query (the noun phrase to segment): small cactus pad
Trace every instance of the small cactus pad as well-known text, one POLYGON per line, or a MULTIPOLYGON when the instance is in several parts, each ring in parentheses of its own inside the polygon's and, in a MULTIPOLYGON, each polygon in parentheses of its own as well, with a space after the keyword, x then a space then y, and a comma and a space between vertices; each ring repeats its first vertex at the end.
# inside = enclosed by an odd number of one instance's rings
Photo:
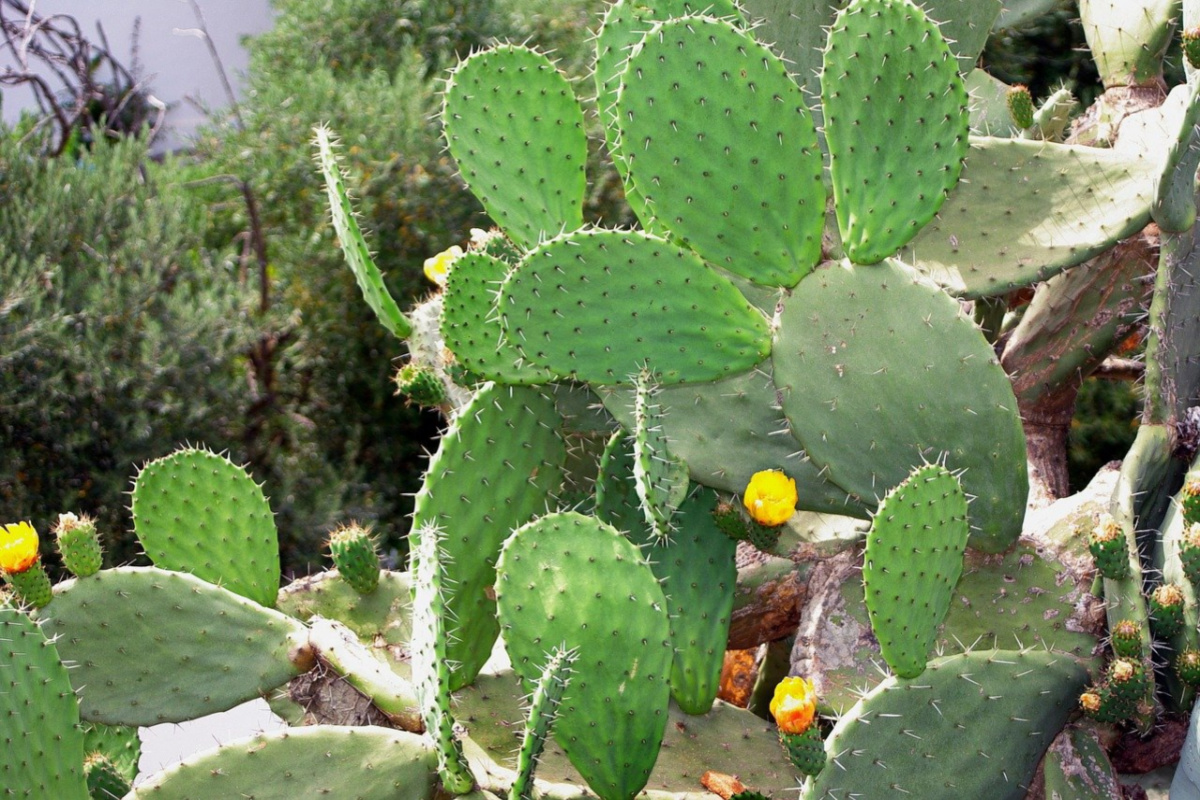
POLYGON ((271 510, 261 489, 245 471, 224 457, 204 450, 184 449, 164 458, 148 463, 137 475, 132 502, 135 533, 150 559, 161 569, 187 572, 269 607, 274 605, 280 582, 279 540, 271 510))
POLYGON ((1178 496, 1178 501, 1185 524, 1200 524, 1200 475, 1190 474, 1186 480, 1178 496))
POLYGON ((1174 584, 1163 584, 1154 589, 1150 594, 1147 603, 1152 628, 1156 635, 1166 638, 1174 636, 1182 630, 1184 625, 1184 615, 1185 597, 1180 587, 1174 584))
POLYGON ((1190 649, 1176 654, 1173 665, 1176 674, 1183 683, 1194 688, 1200 688, 1200 650, 1190 649))
POLYGON ((1018 538, 1024 516, 1027 485, 1024 436, 1011 385, 985 338, 951 298, 917 280, 901 266, 892 261, 868 268, 834 264, 824 266, 803 281, 785 302, 773 358, 776 384, 782 389, 783 409, 812 460, 828 468, 828 479, 860 497, 877 497, 906 478, 912 468, 945 455, 945 467, 961 475, 963 489, 971 497, 972 546, 990 552, 1004 551, 1018 538))
POLYGON ((79 709, 66 668, 60 660, 56 648, 28 617, 14 609, 0 608, 0 783, 4 796, 37 800, 87 800, 88 793, 83 770, 84 736, 79 727, 79 709))
POLYGON ((447 278, 440 322, 441 333, 458 366, 483 379, 516 385, 548 383, 554 379, 554 373, 525 364, 520 352, 503 337, 496 307, 496 295, 511 266, 505 262, 481 253, 470 252, 458 259, 447 278))
POLYGON ((1029 89, 1023 85, 1016 85, 1009 88, 1006 95, 1007 106, 1013 121, 1017 128, 1024 130, 1030 128, 1034 123, 1034 108, 1032 99, 1029 89))
POLYGON ((1066 145, 1015 139, 973 138, 962 177, 936 219, 924 228, 901 257, 953 292, 968 297, 999 295, 1046 278, 1084 261, 1143 228, 1149 219, 1159 161, 1150 153, 1066 145))
POLYGON ((761 312, 750 305, 730 281, 707 266, 698 256, 666 241, 638 232, 590 230, 559 237, 530 252, 504 283, 498 303, 505 334, 533 365, 599 385, 627 383, 644 366, 662 383, 714 380, 748 370, 766 357, 770 348, 768 322, 761 312))
POLYGON ((1097 570, 1103 577, 1113 580, 1122 580, 1130 576, 1130 557, 1127 535, 1118 521, 1109 514, 1101 514, 1092 528, 1088 541, 1088 546, 1096 565, 1097 570))
POLYGON ((55 537, 65 567, 77 577, 88 577, 98 572, 102 565, 102 551, 94 520, 87 516, 79 517, 74 514, 61 514, 54 530, 55 537))
POLYGON ((429 525, 442 530, 448 613, 448 657, 453 665, 452 689, 470 682, 488 659, 499 632, 493 590, 496 560, 505 540, 512 531, 545 510, 546 497, 560 491, 566 452, 554 398, 535 389, 488 384, 461 410, 442 437, 415 502, 413 532, 429 525))
POLYGON ((967 501, 957 478, 939 465, 922 466, 884 498, 876 514, 867 539, 863 570, 866 603, 872 627, 886 662, 901 678, 915 678, 925 670, 926 661, 939 626, 947 614, 955 586, 963 570, 963 556, 968 538, 967 501))
POLYGON ((1041 756, 1074 709, 1077 696, 1087 679, 1087 669, 1068 656, 1043 650, 1021 651, 991 650, 946 657, 932 661, 919 679, 887 678, 840 719, 825 744, 831 762, 803 793, 804 800, 818 800, 831 797, 891 798, 910 794, 930 800, 960 800, 967 797, 994 800, 1022 800, 1041 756), (930 764, 938 764, 935 777, 930 764))
POLYGON ((1194 69, 1200 69, 1200 26, 1193 26, 1183 31, 1181 35, 1183 51, 1188 64, 1194 69))
POLYGON ((87 755, 101 754, 130 784, 137 778, 141 752, 141 743, 137 728, 133 727, 104 725, 100 723, 85 723, 81 726, 84 733, 84 750, 87 755))
POLYGON ((163 771, 133 789, 130 800, 194 800, 198 798, 253 798, 257 800, 431 800, 436 794, 436 765, 432 748, 418 735, 376 727, 341 727, 322 725, 307 727, 297 727, 236 741, 214 750, 205 751, 163 771))
POLYGON ((621 148, 630 177, 655 219, 709 262, 762 285, 793 286, 820 260, 826 201, 821 154, 812 118, 803 96, 780 59, 748 35, 726 22, 705 18, 686 18, 658 24, 631 53, 622 78, 617 101, 621 148))
POLYGON ((572 512, 550 514, 517 530, 506 544, 497 567, 497 597, 504 641, 515 671, 531 686, 540 676, 546 653, 558 645, 579 650, 573 680, 563 700, 554 735, 592 790, 604 800, 630 800, 645 786, 657 757, 667 721, 669 678, 673 658, 666 601, 657 580, 638 548, 613 528, 591 517, 572 512))
POLYGON ((369 594, 375 590, 379 583, 381 565, 376 545, 369 530, 355 524, 337 528, 330 536, 329 545, 332 558, 342 578, 360 594, 369 594))
POLYGON ((356 220, 335 154, 330 132, 322 127, 315 130, 315 142, 318 148, 318 158, 325 181, 334 225, 345 256, 368 305, 385 328, 398 338, 407 338, 412 332, 412 325, 403 314, 384 283, 382 274, 373 260, 356 220))
POLYGON ((1132 620, 1123 620, 1114 626, 1111 631, 1111 641, 1112 649, 1116 656, 1123 658, 1140 660, 1143 656, 1143 639, 1141 627, 1138 623, 1132 620))
POLYGON ((84 763, 84 769, 89 796, 94 800, 119 800, 127 794, 131 787, 131 782, 103 753, 93 753, 86 757, 84 763))
POLYGON ((783 746, 795 768, 803 775, 814 776, 820 773, 826 765, 827 758, 819 724, 814 724, 802 733, 795 734, 781 733, 780 738, 783 746))
POLYGON ((576 651, 555 648, 548 658, 546 664, 531 696, 517 764, 517 779, 513 781, 508 800, 533 800, 533 774, 553 724, 557 718, 564 693, 571 679, 572 666, 577 657, 576 651))
POLYGON ((660 542, 669 540, 673 529, 672 518, 688 492, 689 482, 687 465, 673 453, 662 427, 662 409, 656 398, 658 388, 646 372, 642 372, 636 380, 635 425, 632 439, 633 451, 633 476, 637 493, 647 527, 660 542))
POLYGON ((442 119, 448 146, 469 188, 512 240, 526 250, 544 239, 581 227, 587 145, 583 113, 565 76, 543 55, 523 47, 504 45, 474 54, 455 67, 446 86, 442 119))
POLYGON ((837 15, 829 36, 821 79, 825 128, 838 224, 847 257, 857 264, 874 264, 895 254, 933 218, 958 180, 968 145, 967 95, 954 58, 935 23, 909 0, 854 0, 837 15))
POLYGON ((153 568, 129 568, 102 571, 93 577, 57 584, 55 601, 42 612, 46 634, 56 636, 61 657, 75 665, 69 676, 80 695, 81 715, 86 720, 118 725, 144 726, 181 721, 224 710, 276 688, 302 671, 290 660, 306 639, 303 627, 294 620, 192 576, 153 568))
POLYGON ((396 388, 396 394, 404 397, 408 403, 428 408, 436 408, 446 403, 448 399, 446 389, 436 371, 432 368, 414 363, 408 363, 399 368, 393 378, 396 388))

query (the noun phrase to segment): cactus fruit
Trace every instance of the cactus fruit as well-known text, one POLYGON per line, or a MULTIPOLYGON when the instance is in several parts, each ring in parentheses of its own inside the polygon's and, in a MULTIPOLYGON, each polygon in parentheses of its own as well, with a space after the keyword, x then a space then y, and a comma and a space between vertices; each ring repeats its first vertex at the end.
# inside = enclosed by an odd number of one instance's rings
POLYGON ((79 517, 71 513, 60 514, 57 525, 53 529, 64 566, 78 577, 88 577, 98 572, 102 565, 102 551, 94 521, 88 516, 79 517))
POLYGON ((1179 556, 1185 576, 1194 588, 1200 586, 1200 522, 1186 523, 1183 534, 1179 541, 1179 556))
POLYGON ((1032 98, 1027 87, 1023 85, 1016 85, 1009 88, 1006 96, 1007 106, 1016 127, 1022 130, 1032 127, 1034 120, 1034 108, 1032 98))
POLYGON ((1128 547, 1125 532, 1117 520, 1108 514, 1101 514, 1094 524, 1089 537, 1089 549, 1095 561, 1097 569, 1104 577, 1113 580, 1121 580, 1127 577, 1130 572, 1128 547))
POLYGON ((330 536, 329 545, 332 558, 342 578, 359 593, 364 595, 372 593, 378 587, 381 567, 376 544, 369 530, 353 523, 336 529, 330 536))
POLYGON ((1188 64, 1195 69, 1200 69, 1200 26, 1196 26, 1184 30, 1181 36, 1184 54, 1188 64))
POLYGON ((398 369, 393 378, 396 388, 396 394, 405 397, 408 402, 422 407, 433 408, 439 407, 447 402, 446 388, 432 368, 410 362, 398 369))
POLYGON ((1174 661, 1174 670, 1181 681, 1185 684, 1194 688, 1200 688, 1200 650, 1189 649, 1177 654, 1174 661))
POLYGON ((1111 645, 1116 656, 1126 659, 1139 660, 1143 658, 1142 633, 1140 626, 1132 620, 1124 620, 1113 626, 1111 633, 1111 645))
POLYGON ((1184 519, 1187 524, 1200 524, 1200 477, 1188 477, 1180 494, 1180 503, 1184 519))
POLYGON ((1157 635, 1166 638, 1176 635, 1183 629, 1184 621, 1184 595, 1180 588, 1173 584, 1162 584, 1149 595, 1148 604, 1152 629, 1157 635))
POLYGON ((1146 700, 1150 685, 1147 670, 1140 661, 1122 658, 1116 658, 1107 666, 1105 681, 1081 694, 1079 701, 1081 709, 1089 716, 1101 722, 1118 723, 1133 719, 1139 715, 1141 706, 1146 700))

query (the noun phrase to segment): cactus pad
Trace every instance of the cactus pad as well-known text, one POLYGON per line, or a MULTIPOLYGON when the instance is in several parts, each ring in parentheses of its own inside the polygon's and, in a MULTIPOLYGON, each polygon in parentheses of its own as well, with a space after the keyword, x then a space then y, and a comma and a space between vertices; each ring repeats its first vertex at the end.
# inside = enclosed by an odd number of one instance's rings
POLYGON ((1027 486, 1024 436, 1011 386, 984 337, 949 296, 918 281, 895 261, 871 268, 825 265, 798 286, 785 302, 773 355, 775 380, 783 392, 783 408, 810 457, 828 469, 828 479, 861 497, 874 497, 903 481, 912 468, 945 455, 945 467, 961 473, 964 492, 976 498, 971 506, 972 546, 991 552, 1005 551, 1017 538, 1024 517, 1027 486))
POLYGON ((707 266, 698 256, 663 240, 637 232, 590 230, 557 238, 528 253, 520 265, 510 273, 502 288, 499 305, 504 333, 533 365, 599 385, 627 383, 644 366, 662 383, 712 380, 748 370, 766 357, 770 347, 767 319, 747 302, 731 282, 707 266))
POLYGON ((102 549, 93 519, 85 515, 81 517, 69 513, 60 515, 54 530, 55 538, 65 566, 70 572, 78 577, 88 577, 98 572, 102 565, 102 549))
POLYGON ((79 727, 79 709, 66 668, 60 660, 55 646, 29 618, 16 610, 0 608, 0 765, 0 785, 5 795, 30 800, 87 800, 88 794, 83 768, 84 754, 84 736, 79 727))
POLYGON ((365 595, 375 591, 379 583, 381 564, 376 544, 371 535, 370 531, 356 524, 352 524, 337 529, 331 534, 329 544, 332 558, 342 578, 359 593, 365 595))
POLYGON ((645 785, 658 754, 667 720, 669 677, 673 659, 666 600, 655 576, 639 550, 615 529, 595 519, 571 512, 551 514, 518 529, 505 545, 498 566, 496 592, 505 645, 516 673, 532 685, 539 677, 546 654, 559 644, 579 651, 572 682, 563 700, 554 735, 592 790, 605 800, 631 800, 645 785))
POLYGON ((118 725, 145 726, 186 720, 227 709, 278 687, 301 671, 290 659, 306 640, 304 629, 297 621, 190 575, 151 568, 122 568, 103 571, 92 577, 57 584, 55 601, 41 613, 47 634, 56 636, 61 657, 76 665, 69 675, 80 694, 81 716, 86 720, 118 725))
POLYGON ((629 57, 617 97, 621 150, 630 178, 657 221, 708 261, 757 283, 770 286, 792 286, 811 270, 820 258, 826 199, 821 155, 813 122, 803 96, 780 59, 749 36, 729 23, 707 18, 688 18, 661 23, 645 36, 629 57))
POLYGON ((132 504, 135 532, 150 559, 161 569, 187 572, 269 607, 274 605, 280 582, 279 544, 273 515, 261 489, 242 468, 232 464, 227 458, 204 450, 186 449, 147 464, 137 475, 132 504))
POLYGON ((435 759, 431 748, 419 735, 376 727, 310 726, 257 735, 191 757, 135 787, 130 800, 192 800, 198 797, 250 798, 257 800, 432 800, 436 794, 435 759))
POLYGON ((901 678, 914 678, 922 673, 938 628, 948 611, 954 588, 963 570, 963 555, 968 538, 967 501, 957 478, 940 466, 930 465, 919 468, 883 499, 867 538, 863 570, 866 603, 873 630, 889 667, 901 678))
POLYGON ((826 744, 831 764, 805 788, 804 800, 838 797, 888 798, 910 793, 931 800, 986 797, 990 800, 1022 800, 1039 760, 1076 705, 1075 697, 1087 679, 1087 670, 1069 656, 1038 650, 1034 651, 983 651, 936 659, 918 679, 887 678, 838 721, 826 744))
POLYGON ((633 475, 635 486, 647 527, 659 542, 669 541, 673 528, 672 518, 687 494, 689 483, 687 465, 672 452, 662 427, 663 416, 661 406, 656 399, 658 388, 644 371, 636 380, 635 425, 632 439, 633 451, 633 475))
POLYGON ((489 657, 499 631, 494 594, 495 566, 502 544, 511 532, 545 510, 546 498, 560 491, 566 449, 558 427, 559 419, 553 397, 532 388, 491 385, 484 386, 457 416, 441 439, 416 500, 412 530, 432 525, 446 533, 441 545, 447 555, 445 564, 448 617, 448 657, 453 664, 452 686, 456 688, 470 682, 489 657))
POLYGON ((874 264, 895 254, 933 218, 958 180, 968 145, 967 95, 954 58, 936 25, 916 6, 907 0, 853 0, 836 18, 825 50, 822 82, 824 122, 838 225, 847 257, 857 264, 874 264))
POLYGON ((442 117, 446 140, 466 183, 490 215, 521 248, 528 249, 544 239, 581 227, 587 147, 583 113, 567 80, 545 56, 523 47, 507 45, 476 53, 459 64, 450 75, 446 89, 442 117))

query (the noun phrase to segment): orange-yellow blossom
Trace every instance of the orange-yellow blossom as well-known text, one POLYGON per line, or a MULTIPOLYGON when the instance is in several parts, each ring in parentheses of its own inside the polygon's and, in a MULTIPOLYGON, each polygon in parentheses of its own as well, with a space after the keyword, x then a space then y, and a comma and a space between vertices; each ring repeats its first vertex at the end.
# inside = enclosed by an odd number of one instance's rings
POLYGON ((756 473, 752 476, 743 498, 743 502, 750 515, 754 520, 767 527, 774 527, 784 524, 795 512, 798 498, 795 480, 778 470, 764 470, 756 473))
POLYGON ((39 541, 36 532, 29 522, 6 524, 0 531, 0 569, 9 574, 23 573, 37 562, 39 553, 39 541))
POLYGON ((809 680, 797 677, 788 677, 778 684, 769 708, 781 732, 789 734, 802 734, 810 728, 814 720, 816 709, 816 695, 813 683, 809 680))

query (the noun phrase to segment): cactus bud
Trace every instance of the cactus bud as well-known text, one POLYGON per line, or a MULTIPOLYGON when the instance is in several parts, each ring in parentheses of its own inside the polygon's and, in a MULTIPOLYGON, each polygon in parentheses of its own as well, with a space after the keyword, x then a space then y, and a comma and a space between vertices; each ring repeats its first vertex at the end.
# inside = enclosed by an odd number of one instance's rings
POLYGON ((1120 524, 1110 514, 1101 514, 1091 534, 1089 545, 1089 549, 1093 556, 1098 570, 1103 577, 1115 580, 1120 580, 1128 577, 1130 573, 1128 548, 1125 533, 1120 524))
POLYGON ((1129 620, 1123 620, 1115 625, 1112 630, 1112 647, 1115 654, 1120 658, 1140 660, 1142 656, 1142 634, 1140 626, 1136 622, 1129 620))
POLYGON ((408 402, 424 407, 438 407, 446 402, 447 396, 445 387, 435 372, 427 367, 410 363, 399 369, 393 379, 397 387, 396 394, 405 396, 408 402))
POLYGON ((89 516, 79 517, 72 513, 60 514, 57 524, 53 530, 63 562, 67 569, 79 578, 92 576, 102 567, 102 550, 94 522, 89 516))
POLYGON ((0 531, 0 569, 21 601, 35 608, 41 608, 48 604, 53 597, 49 579, 40 561, 38 535, 29 522, 6 524, 0 531))
POLYGON ((1182 32, 1182 49, 1189 65, 1200 70, 1200 26, 1195 26, 1182 32))
POLYGON ((1162 637, 1170 637, 1175 635, 1183 629, 1184 621, 1184 604, 1185 600, 1182 590, 1174 584, 1162 584, 1151 593, 1149 600, 1149 608, 1152 626, 1156 634, 1162 637))
POLYGON ((1007 106, 1011 116, 1017 128, 1024 130, 1032 127, 1034 120, 1034 107, 1031 95, 1027 87, 1019 84, 1009 88, 1006 97, 1007 106))
POLYGON ((333 532, 330 537, 329 546, 333 560, 342 578, 356 591, 364 595, 373 592, 379 584, 380 559, 369 530, 352 523, 333 532))
POLYGON ((1192 687, 1200 687, 1200 650, 1188 649, 1177 654, 1174 664, 1175 671, 1181 681, 1192 687))

